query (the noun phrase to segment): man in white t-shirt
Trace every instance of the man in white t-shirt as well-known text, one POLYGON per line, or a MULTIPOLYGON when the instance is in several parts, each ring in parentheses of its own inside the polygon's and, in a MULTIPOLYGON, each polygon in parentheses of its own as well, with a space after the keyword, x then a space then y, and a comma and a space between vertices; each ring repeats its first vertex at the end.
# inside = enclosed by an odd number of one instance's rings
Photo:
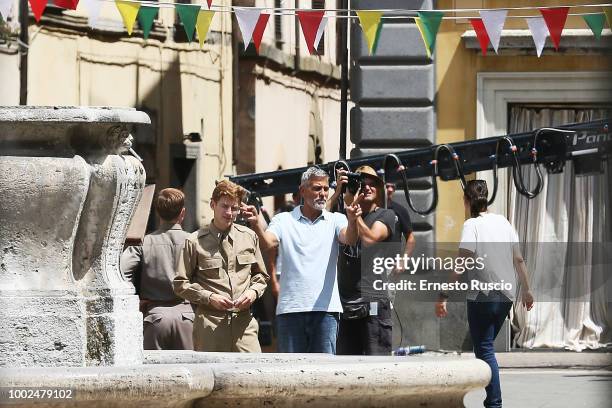
POLYGON ((347 208, 347 216, 337 213, 331 213, 325 210, 329 189, 328 173, 317 167, 310 167, 302 174, 300 188, 303 205, 297 207, 291 212, 275 215, 266 231, 262 218, 257 216, 256 209, 252 206, 242 206, 243 213, 260 239, 263 249, 279 247, 283 269, 280 282, 280 294, 277 307, 278 351, 283 352, 297 352, 328 353, 335 354, 339 315, 342 311, 337 282, 337 270, 338 244, 354 245, 357 241, 357 226, 356 221, 361 212, 359 205, 355 203, 347 208))

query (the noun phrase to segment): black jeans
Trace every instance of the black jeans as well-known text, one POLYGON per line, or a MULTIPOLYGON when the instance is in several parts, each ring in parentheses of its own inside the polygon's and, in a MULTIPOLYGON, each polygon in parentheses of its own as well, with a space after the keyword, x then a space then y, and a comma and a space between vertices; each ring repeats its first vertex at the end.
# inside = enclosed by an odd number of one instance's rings
POLYGON ((378 313, 374 316, 368 316, 362 319, 346 320, 342 319, 340 320, 337 344, 337 354, 342 355, 390 355, 392 350, 392 323, 390 305, 389 301, 378 301, 378 313))

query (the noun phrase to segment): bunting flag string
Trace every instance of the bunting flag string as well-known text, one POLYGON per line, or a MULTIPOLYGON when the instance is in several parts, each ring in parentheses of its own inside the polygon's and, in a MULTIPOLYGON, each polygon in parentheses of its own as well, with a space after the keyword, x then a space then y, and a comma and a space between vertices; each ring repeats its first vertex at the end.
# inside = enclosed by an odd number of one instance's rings
POLYGON ((79 0, 54 0, 54 5, 55 5, 62 8, 72 10, 76 10, 79 2, 79 0))
POLYGON ((81 2, 88 11, 88 25, 93 28, 97 27, 99 15, 100 15, 101 7, 103 3, 97 0, 81 0, 81 2))
POLYGON ((325 11, 323 10, 318 11, 310 10, 300 10, 296 12, 298 16, 304 37, 308 48, 311 55, 316 53, 316 49, 314 45, 317 35, 318 31, 323 19, 325 11))
POLYGON ((198 15, 201 9, 201 5, 185 4, 176 4, 176 10, 182 23, 189 42, 192 41, 195 30, 196 23, 198 15))
POLYGON ((198 18, 196 22, 196 29, 200 46, 202 48, 205 41, 210 28, 211 23, 215 13, 215 11, 207 10, 201 10, 199 14, 198 13, 198 18))
POLYGON ((495 52, 498 53, 498 49, 503 29, 507 15, 507 10, 484 10, 479 12, 480 15, 488 36, 495 52))
POLYGON ((569 7, 560 7, 556 8, 539 9, 546 23, 552 41, 557 51, 559 48, 562 33, 569 11, 569 7))
MULTIPOLYGON (((431 57, 435 49, 437 35, 443 20, 461 20, 469 22, 475 31, 483 55, 487 54, 489 43, 497 54, 506 19, 519 18, 525 20, 532 35, 538 56, 542 53, 546 37, 550 36, 555 49, 558 50, 568 16, 580 16, 595 38, 601 39, 606 22, 611 27, 612 17, 612 3, 571 5, 555 7, 530 6, 497 8, 475 8, 432 10, 392 9, 363 9, 357 10, 335 9, 311 9, 260 7, 244 7, 213 5, 213 0, 206 0, 206 5, 147 0, 81 0, 88 13, 88 23, 92 28, 97 26, 102 2, 115 2, 128 35, 132 34, 135 21, 138 20, 145 39, 149 37, 153 24, 159 13, 159 8, 166 7, 175 8, 190 43, 196 31, 202 47, 205 40, 215 13, 234 13, 243 38, 245 50, 252 40, 258 53, 270 16, 297 16, 310 54, 315 54, 324 33, 329 18, 357 19, 362 29, 370 55, 375 53, 382 28, 386 19, 403 18, 414 19, 423 40, 427 54, 431 57), (509 15, 509 11, 519 10, 539 12, 541 16, 527 15, 509 15), (590 12, 570 13, 570 9, 575 7, 586 8, 590 12), (479 16, 464 16, 460 14, 478 12, 479 16), (331 13, 343 11, 345 15, 331 13), (444 15, 453 12, 457 15, 444 15)), ((38 23, 49 1, 59 7, 75 11, 80 0, 27 0, 35 19, 38 23)), ((6 20, 13 11, 14 0, 0 0, 0 17, 6 20)))
POLYGON ((375 52, 378 40, 380 33, 380 25, 382 14, 382 12, 374 11, 356 11, 361 26, 368 45, 369 54, 371 55, 375 52))
POLYGON ((434 50, 437 35, 443 16, 443 12, 431 11, 418 12, 418 17, 414 18, 423 39, 428 57, 431 58, 434 50))
POLYGON ((139 24, 143 31, 143 38, 148 39, 149 34, 153 25, 154 20, 158 14, 159 9, 158 7, 142 6, 139 10, 137 19, 138 19, 139 24))
POLYGON ((257 23, 253 32, 252 40, 255 47, 257 53, 259 53, 259 49, 263 36, 265 29, 267 25, 270 14, 265 13, 261 13, 258 19, 257 23))
POLYGON ((481 49, 483 56, 486 56, 487 51, 490 40, 486 29, 482 20, 483 19, 470 19, 470 22, 476 33, 481 49))
POLYGON ((134 2, 130 2, 122 0, 116 0, 116 5, 122 18, 127 31, 130 36, 133 30, 133 26, 136 20, 140 7, 140 3, 134 2))
POLYGON ((36 22, 39 22, 45 9, 47 4, 47 0, 29 0, 29 3, 36 22))
POLYGON ((317 49, 319 48, 319 44, 323 36, 324 31, 327 24, 328 20, 326 16, 324 16, 318 28, 314 44, 314 48, 317 49))
POLYGON ((547 37, 549 33, 547 25, 545 21, 542 17, 533 17, 525 19, 531 32, 534 43, 536 47, 536 51, 538 58, 541 56, 545 43, 547 37))
POLYGON ((7 21, 11 13, 13 5, 13 0, 0 0, 0 14, 1 18, 5 21, 7 21))
POLYGON ((262 10, 255 8, 235 8, 235 14, 242 36, 245 50, 247 49, 258 21, 262 10))
POLYGON ((583 16, 583 18, 593 33, 596 39, 599 40, 605 24, 605 16, 602 12, 601 14, 587 15, 583 16))
POLYGON ((612 30, 612 7, 604 7, 603 10, 607 20, 609 28, 611 28, 612 30))

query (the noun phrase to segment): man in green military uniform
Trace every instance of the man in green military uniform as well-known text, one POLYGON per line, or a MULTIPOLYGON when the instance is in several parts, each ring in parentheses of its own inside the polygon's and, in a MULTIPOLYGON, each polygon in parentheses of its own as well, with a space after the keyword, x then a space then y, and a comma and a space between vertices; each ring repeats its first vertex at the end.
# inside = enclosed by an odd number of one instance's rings
POLYGON ((201 229, 188 237, 179 260, 177 274, 174 280, 174 290, 177 295, 197 305, 193 337, 195 351, 256 352, 262 351, 258 339, 258 324, 250 312, 250 307, 255 300, 263 295, 269 279, 260 250, 257 235, 250 229, 234 223, 240 209, 240 204, 245 190, 230 181, 225 180, 218 183, 212 194, 211 205, 215 216, 208 226, 201 229))

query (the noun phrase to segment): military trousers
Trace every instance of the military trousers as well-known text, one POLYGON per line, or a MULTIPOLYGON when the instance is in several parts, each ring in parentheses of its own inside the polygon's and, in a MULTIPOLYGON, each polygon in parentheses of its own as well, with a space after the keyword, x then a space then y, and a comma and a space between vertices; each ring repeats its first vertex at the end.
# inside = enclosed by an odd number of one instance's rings
POLYGON ((193 330, 194 310, 189 302, 165 302, 149 301, 144 312, 143 331, 143 348, 146 350, 193 350, 193 330))
POLYGON ((205 306, 199 305, 196 311, 193 334, 194 350, 198 351, 215 352, 262 352, 258 338, 258 323, 249 310, 238 312, 230 312, 215 310, 205 306))

